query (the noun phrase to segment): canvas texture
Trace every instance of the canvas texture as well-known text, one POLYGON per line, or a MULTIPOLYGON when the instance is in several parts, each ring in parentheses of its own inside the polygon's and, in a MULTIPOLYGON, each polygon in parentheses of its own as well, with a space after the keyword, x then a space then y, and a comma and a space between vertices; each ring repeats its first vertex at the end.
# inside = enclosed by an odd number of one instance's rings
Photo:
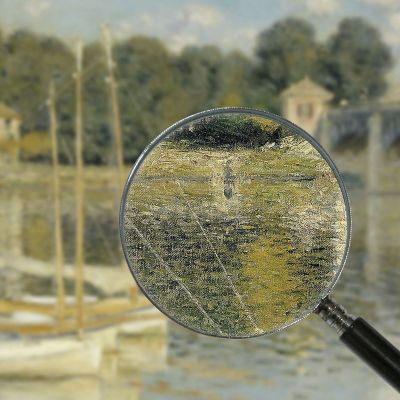
POLYGON ((201 333, 226 337, 245 337, 271 333, 287 326, 311 312, 336 279, 346 249, 347 229, 346 205, 341 188, 331 167, 311 142, 294 130, 266 117, 255 115, 227 113, 203 117, 181 126, 161 140, 145 157, 130 183, 127 194, 123 222, 125 246, 130 267, 137 281, 148 297, 165 313, 176 321, 201 333))

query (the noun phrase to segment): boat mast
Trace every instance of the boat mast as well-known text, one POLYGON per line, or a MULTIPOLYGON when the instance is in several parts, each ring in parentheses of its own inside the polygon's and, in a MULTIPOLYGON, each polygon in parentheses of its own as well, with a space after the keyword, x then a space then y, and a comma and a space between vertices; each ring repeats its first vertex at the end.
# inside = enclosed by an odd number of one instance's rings
POLYGON ((49 93, 48 104, 50 124, 50 131, 52 155, 53 179, 53 193, 54 215, 55 237, 55 267, 57 300, 56 305, 56 312, 58 325, 60 328, 64 320, 65 304, 65 292, 63 274, 64 276, 64 256, 63 241, 61 217, 60 194, 59 158, 58 157, 57 120, 55 107, 56 105, 54 83, 51 81, 49 88, 49 93))
POLYGON ((123 155, 123 147, 121 126, 118 96, 117 91, 117 85, 114 72, 115 64, 112 55, 112 40, 111 33, 107 25, 103 23, 102 28, 104 46, 107 60, 108 76, 106 80, 109 87, 111 102, 112 119, 114 140, 115 140, 116 155, 118 172, 119 191, 121 196, 125 182, 124 166, 123 155))
MULTIPOLYGON (((120 119, 120 114, 118 96, 116 79, 115 78, 115 63, 112 54, 112 40, 111 33, 107 24, 102 25, 103 40, 106 57, 108 71, 108 75, 106 81, 109 87, 110 96, 113 128, 118 174, 118 189, 120 197, 124 189, 125 179, 124 167, 123 148, 122 133, 120 119)), ((137 292, 136 287, 132 286, 129 290, 129 296, 132 301, 135 301, 137 297, 137 292)), ((121 263, 121 268, 126 269, 125 264, 123 260, 121 263)))
POLYGON ((83 137, 82 114, 82 42, 78 40, 76 50, 76 58, 75 87, 76 97, 75 144, 76 173, 75 184, 76 208, 76 231, 75 254, 75 289, 77 313, 77 329, 79 337, 83 336, 84 314, 83 305, 84 297, 84 187, 83 164, 83 137))

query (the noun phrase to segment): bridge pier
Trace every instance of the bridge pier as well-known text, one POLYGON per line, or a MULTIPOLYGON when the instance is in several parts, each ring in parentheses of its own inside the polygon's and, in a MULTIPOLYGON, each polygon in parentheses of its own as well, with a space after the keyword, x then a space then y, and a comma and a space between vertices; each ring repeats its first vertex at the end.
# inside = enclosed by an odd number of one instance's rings
POLYGON ((367 281, 374 282, 377 278, 381 264, 382 238, 382 223, 381 219, 382 205, 382 194, 380 190, 381 176, 381 168, 383 160, 382 127, 382 115, 378 110, 369 118, 369 131, 367 151, 367 209, 367 223, 366 238, 367 258, 365 266, 365 276, 367 281))

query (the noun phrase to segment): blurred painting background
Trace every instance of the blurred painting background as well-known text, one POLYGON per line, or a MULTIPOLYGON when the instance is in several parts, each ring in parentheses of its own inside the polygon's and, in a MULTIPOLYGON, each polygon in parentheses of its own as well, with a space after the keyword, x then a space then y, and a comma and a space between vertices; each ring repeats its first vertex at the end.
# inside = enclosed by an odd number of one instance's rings
POLYGON ((138 292, 123 261, 118 237, 118 209, 122 185, 133 163, 149 141, 176 120, 195 112, 218 106, 242 106, 260 108, 283 115, 315 136, 331 154, 347 185, 352 206, 354 230, 349 260, 334 294, 352 313, 363 315, 400 346, 400 72, 400 3, 396 0, 210 1, 112 1, 0 0, 0 399, 181 399, 241 400, 248 399, 395 399, 395 393, 339 343, 335 334, 315 317, 272 337, 233 341, 202 337, 165 320, 138 292))

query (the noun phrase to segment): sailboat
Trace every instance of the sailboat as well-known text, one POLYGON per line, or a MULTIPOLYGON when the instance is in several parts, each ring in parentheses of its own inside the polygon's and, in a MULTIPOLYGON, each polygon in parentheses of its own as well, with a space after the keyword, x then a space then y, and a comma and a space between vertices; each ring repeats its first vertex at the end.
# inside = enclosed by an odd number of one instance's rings
MULTIPOLYGON (((117 350, 117 335, 136 335, 154 329, 165 334, 166 322, 163 316, 142 296, 111 297, 99 300, 96 296, 87 296, 84 292, 84 276, 85 272, 84 257, 84 167, 82 155, 83 146, 82 109, 82 46, 79 41, 77 48, 76 91, 76 144, 75 148, 76 170, 75 190, 76 194, 76 215, 75 296, 66 296, 64 286, 65 271, 61 223, 57 128, 54 86, 50 84, 49 95, 50 134, 52 145, 53 193, 55 232, 55 265, 56 297, 34 296, 26 296, 18 300, 0 300, 0 330, 4 338, 0 343, 0 376, 51 377, 94 375, 99 373, 103 352, 117 350)), ((114 121, 115 130, 118 134, 117 147, 119 166, 119 183, 123 182, 122 146, 119 125, 114 121)), ((115 105, 116 97, 115 91, 112 95, 114 112, 119 110, 115 105)), ((111 90, 115 89, 112 72, 110 69, 111 90)), ((165 345, 162 352, 164 357, 165 345)))

